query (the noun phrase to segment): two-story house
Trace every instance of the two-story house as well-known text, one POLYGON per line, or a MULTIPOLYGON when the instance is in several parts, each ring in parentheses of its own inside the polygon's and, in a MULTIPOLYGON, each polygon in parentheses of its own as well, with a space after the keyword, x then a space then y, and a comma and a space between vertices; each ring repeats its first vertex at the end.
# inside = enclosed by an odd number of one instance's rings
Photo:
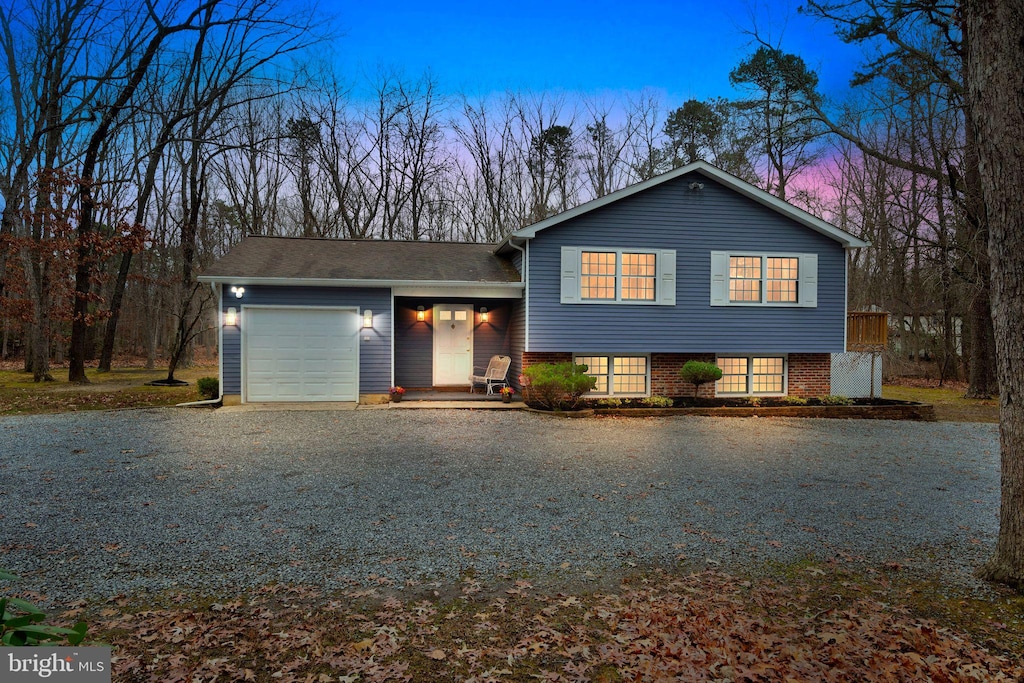
POLYGON ((678 370, 687 359, 718 362, 724 377, 706 391, 719 395, 779 395, 818 396, 830 393, 831 353, 845 351, 847 250, 867 243, 706 163, 696 162, 515 231, 499 244, 367 241, 248 237, 199 278, 215 287, 221 308, 220 377, 225 401, 356 401, 382 397, 393 384, 414 388, 467 386, 472 366, 484 366, 495 353, 512 356, 511 380, 532 363, 575 359, 599 379, 595 394, 623 397, 687 394, 693 388, 679 379, 678 370))

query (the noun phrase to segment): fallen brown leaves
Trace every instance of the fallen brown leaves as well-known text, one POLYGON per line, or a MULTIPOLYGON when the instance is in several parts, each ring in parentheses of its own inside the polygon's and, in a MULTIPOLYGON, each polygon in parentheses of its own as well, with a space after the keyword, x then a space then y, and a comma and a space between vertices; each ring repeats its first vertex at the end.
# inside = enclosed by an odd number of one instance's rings
POLYGON ((986 650, 965 636, 869 597, 828 596, 828 576, 811 586, 782 586, 775 582, 742 580, 718 572, 676 577, 660 574, 625 581, 618 592, 583 595, 552 594, 521 580, 501 591, 483 591, 479 581, 466 579, 459 600, 410 600, 377 596, 372 589, 328 598, 308 589, 271 587, 235 600, 198 609, 166 608, 113 616, 105 609, 91 625, 91 632, 115 646, 114 679, 120 681, 254 680, 302 682, 440 680, 493 681, 687 680, 692 681, 1008 681, 1024 679, 1024 660, 986 650))

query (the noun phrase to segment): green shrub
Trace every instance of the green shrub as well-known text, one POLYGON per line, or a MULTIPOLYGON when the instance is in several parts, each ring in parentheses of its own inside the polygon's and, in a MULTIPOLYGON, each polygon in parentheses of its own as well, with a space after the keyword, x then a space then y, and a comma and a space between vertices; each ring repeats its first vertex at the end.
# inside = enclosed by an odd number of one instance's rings
POLYGON ((610 397, 608 398, 604 398, 597 401, 596 405, 601 408, 617 408, 621 406, 622 402, 619 398, 610 397))
POLYGON ((202 396, 208 399, 216 399, 219 395, 219 379, 216 377, 202 377, 197 380, 197 389, 202 396))
POLYGON ((557 364, 543 363, 530 366, 523 371, 526 381, 524 388, 524 397, 527 403, 551 410, 568 409, 575 409, 584 394, 594 389, 597 379, 586 374, 587 366, 566 362, 557 364))
POLYGON ((679 371, 679 376, 685 381, 694 385, 694 397, 696 397, 699 390, 700 385, 716 381, 722 378, 722 371, 716 364, 712 363, 691 360, 686 362, 679 371))
POLYGON ((661 408, 672 407, 674 403, 672 399, 664 396, 652 396, 642 399, 641 403, 646 406, 650 407, 661 408))
POLYGON ((820 397, 819 402, 820 401, 822 405, 833 406, 844 406, 853 404, 853 400, 849 397, 838 395, 828 395, 826 396, 820 397))
MULTIPOLYGON (((46 617, 44 612, 31 603, 17 598, 0 597, 0 644, 7 646, 34 646, 49 641, 66 642, 73 646, 82 644, 87 631, 87 622, 81 621, 71 628, 56 627, 42 623, 46 617)), ((0 570, 0 580, 13 581, 17 579, 16 575, 0 570)))
POLYGON ((807 405, 808 401, 806 398, 790 395, 786 395, 782 400, 785 404, 793 406, 803 406, 807 405))

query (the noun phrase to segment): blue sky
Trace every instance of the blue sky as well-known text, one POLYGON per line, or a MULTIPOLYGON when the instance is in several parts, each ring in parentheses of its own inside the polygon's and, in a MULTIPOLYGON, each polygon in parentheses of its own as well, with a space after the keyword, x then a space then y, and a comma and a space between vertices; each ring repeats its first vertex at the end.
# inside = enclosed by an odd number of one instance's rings
POLYGON ((756 16, 759 29, 789 52, 800 54, 820 75, 824 92, 841 97, 860 53, 836 39, 829 25, 814 22, 796 13, 797 1, 737 0, 640 0, 630 3, 600 0, 563 2, 530 0, 503 3, 458 1, 440 2, 323 0, 322 8, 336 17, 335 25, 341 33, 334 47, 343 74, 353 80, 382 66, 399 70, 412 78, 430 69, 445 93, 480 96, 512 90, 559 91, 589 95, 634 93, 649 87, 662 94, 668 105, 677 106, 687 99, 735 95, 728 82, 729 71, 756 47, 745 31, 752 27, 756 16))

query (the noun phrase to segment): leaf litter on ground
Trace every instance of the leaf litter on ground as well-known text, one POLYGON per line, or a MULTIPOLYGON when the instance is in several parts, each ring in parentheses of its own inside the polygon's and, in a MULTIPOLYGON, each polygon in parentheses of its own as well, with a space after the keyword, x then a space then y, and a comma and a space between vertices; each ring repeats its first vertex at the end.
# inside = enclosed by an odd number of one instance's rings
MULTIPOLYGON (((190 606, 188 595, 171 601, 170 606, 99 611, 89 630, 114 647, 113 674, 117 681, 265 680, 270 681, 527 681, 652 680, 725 681, 1016 681, 1024 679, 1024 659, 1018 650, 916 615, 891 601, 895 590, 883 580, 843 577, 819 567, 809 567, 784 580, 738 577, 712 570, 685 576, 659 572, 625 578, 615 591, 571 594, 518 579, 500 588, 486 587, 474 578, 453 593, 427 592, 428 598, 378 594, 374 589, 327 596, 311 588, 274 585, 228 600, 190 606)), ((992 634, 1006 635, 1007 624, 989 619, 992 634)), ((1014 639, 1021 636, 1020 620, 1012 627, 1014 639)))

